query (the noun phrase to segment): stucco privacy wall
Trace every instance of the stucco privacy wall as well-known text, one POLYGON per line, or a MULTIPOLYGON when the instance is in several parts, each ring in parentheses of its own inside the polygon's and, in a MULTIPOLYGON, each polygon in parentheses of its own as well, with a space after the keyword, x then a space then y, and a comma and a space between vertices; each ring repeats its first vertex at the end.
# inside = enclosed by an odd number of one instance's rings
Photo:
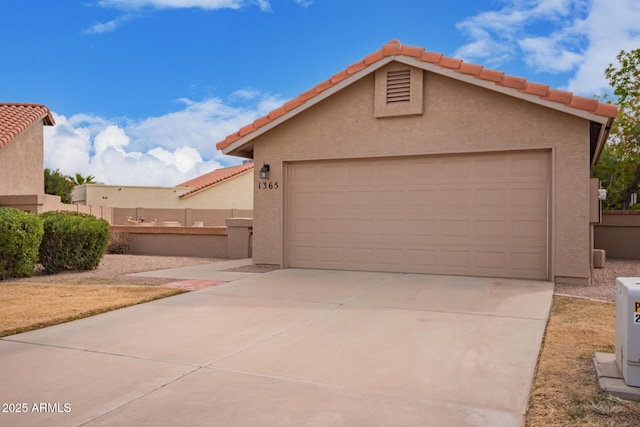
POLYGON ((270 180, 284 183, 276 190, 256 190, 254 200, 254 263, 283 264, 283 192, 286 187, 285 162, 303 160, 376 157, 538 149, 550 150, 552 167, 550 251, 551 263, 550 278, 584 283, 590 278, 589 205, 589 121, 430 72, 423 72, 424 110, 423 115, 374 118, 374 74, 370 74, 256 138, 254 142, 254 157, 257 165, 267 162, 272 166, 270 180))
POLYGON ((37 195, 44 194, 43 151, 43 121, 39 120, 21 133, 12 141, 0 150, 0 171, 2 171, 2 179, 0 179, 0 195, 37 195))

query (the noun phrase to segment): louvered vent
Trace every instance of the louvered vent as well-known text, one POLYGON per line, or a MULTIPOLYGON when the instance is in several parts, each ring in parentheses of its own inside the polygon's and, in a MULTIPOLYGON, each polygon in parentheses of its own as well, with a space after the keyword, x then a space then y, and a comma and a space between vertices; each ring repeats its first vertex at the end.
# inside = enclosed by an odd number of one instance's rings
POLYGON ((394 103, 410 102, 411 78, 410 80, 411 74, 410 68, 405 70, 387 71, 386 101, 387 104, 394 103))

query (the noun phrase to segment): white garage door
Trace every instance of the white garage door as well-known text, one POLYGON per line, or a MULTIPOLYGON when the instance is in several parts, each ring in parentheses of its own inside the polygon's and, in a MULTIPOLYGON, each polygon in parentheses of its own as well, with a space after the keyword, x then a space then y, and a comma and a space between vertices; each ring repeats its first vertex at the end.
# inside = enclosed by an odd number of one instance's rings
POLYGON ((547 279, 548 261, 550 157, 547 151, 349 160, 294 162, 287 164, 285 251, 287 266, 293 267, 406 272, 542 279, 547 279))

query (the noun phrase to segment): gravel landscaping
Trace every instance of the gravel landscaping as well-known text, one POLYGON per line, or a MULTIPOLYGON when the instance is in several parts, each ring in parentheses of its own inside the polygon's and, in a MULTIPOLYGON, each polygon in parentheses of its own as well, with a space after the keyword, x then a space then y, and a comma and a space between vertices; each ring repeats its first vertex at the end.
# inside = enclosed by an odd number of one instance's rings
MULTIPOLYGON (((139 277, 126 276, 127 274, 185 266, 220 262, 226 260, 215 258, 171 257, 132 255, 105 254, 98 268, 94 271, 61 273, 49 276, 40 274, 32 277, 16 280, 10 282, 23 281, 33 283, 48 283, 63 282, 69 280, 75 281, 79 279, 94 279, 88 281, 95 283, 95 279, 117 279, 135 284, 160 285, 174 281, 174 279, 139 277)), ((555 294, 606 301, 615 301, 615 283, 616 277, 640 277, 640 260, 619 260, 611 259, 606 262, 605 268, 594 270, 594 280, 590 286, 555 284, 555 294)), ((259 266, 248 266, 229 270, 248 272, 267 272, 277 267, 257 265, 259 266)))
POLYGON ((605 267, 601 269, 594 269, 594 278, 590 286, 584 286, 555 284, 555 294, 593 299, 597 300, 615 302, 616 286, 615 282, 617 277, 640 277, 640 260, 624 260, 610 259, 605 262, 605 267))

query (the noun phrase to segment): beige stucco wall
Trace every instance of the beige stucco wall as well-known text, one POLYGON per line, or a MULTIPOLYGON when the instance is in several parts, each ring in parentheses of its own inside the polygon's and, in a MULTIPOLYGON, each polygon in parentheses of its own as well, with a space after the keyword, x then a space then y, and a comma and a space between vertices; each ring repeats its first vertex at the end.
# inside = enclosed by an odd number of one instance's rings
POLYGON ((419 116, 392 117, 376 119, 374 115, 374 74, 369 75, 255 139, 254 156, 256 164, 269 163, 271 167, 271 181, 280 183, 277 190, 256 190, 254 201, 254 262, 261 264, 283 264, 283 220, 284 162, 299 160, 434 154, 531 149, 548 149, 552 151, 551 228, 552 238, 550 279, 587 284, 590 277, 589 204, 589 121, 436 74, 424 72, 424 114, 419 116))
POLYGON ((11 142, 0 149, 0 195, 44 195, 44 177, 43 130, 43 122, 40 120, 20 134, 11 142))
POLYGON ((595 226, 595 248, 606 250, 606 258, 621 259, 640 259, 640 211, 605 211, 602 216, 602 223, 595 226))
POLYGON ((188 192, 191 188, 153 187, 129 186, 113 186, 97 184, 82 185, 75 188, 73 194, 73 202, 81 204, 126 208, 134 208, 138 207, 151 208, 180 209, 190 208, 195 209, 253 209, 253 171, 249 171, 226 180, 185 198, 178 197, 188 192))
POLYGON ((253 209, 254 170, 253 169, 233 177, 199 192, 182 199, 182 208, 187 203, 191 208, 212 209, 253 209))

